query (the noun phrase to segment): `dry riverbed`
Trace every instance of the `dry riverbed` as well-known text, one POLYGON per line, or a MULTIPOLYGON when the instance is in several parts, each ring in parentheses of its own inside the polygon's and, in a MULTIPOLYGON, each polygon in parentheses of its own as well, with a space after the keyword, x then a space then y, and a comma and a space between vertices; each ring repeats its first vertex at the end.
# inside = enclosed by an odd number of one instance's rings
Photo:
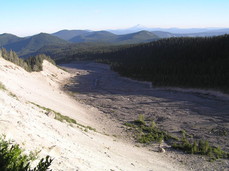
MULTIPOLYGON (((149 83, 135 81, 121 77, 116 73, 110 70, 109 66, 90 62, 81 62, 79 63, 62 65, 71 73, 76 74, 76 77, 72 79, 69 83, 65 85, 65 89, 73 93, 72 95, 80 102, 97 108, 112 120, 118 122, 120 126, 114 125, 109 125, 109 122, 100 124, 107 124, 108 129, 107 132, 121 138, 131 141, 131 138, 127 138, 128 133, 123 125, 126 122, 132 121, 137 119, 139 114, 143 114, 147 120, 154 120, 160 128, 174 135, 180 136, 180 130, 185 130, 189 135, 193 135, 197 139, 208 140, 213 146, 221 146, 223 150, 229 152, 229 97, 226 95, 217 95, 216 93, 197 91, 181 91, 181 89, 160 89, 152 88, 149 83)), ((196 170, 225 170, 229 169, 229 164, 228 160, 218 160, 214 162, 208 162, 208 159, 202 156, 190 155, 179 152, 168 148, 165 155, 176 160, 191 169, 196 170)), ((154 147, 146 147, 150 150, 154 150, 154 147)))

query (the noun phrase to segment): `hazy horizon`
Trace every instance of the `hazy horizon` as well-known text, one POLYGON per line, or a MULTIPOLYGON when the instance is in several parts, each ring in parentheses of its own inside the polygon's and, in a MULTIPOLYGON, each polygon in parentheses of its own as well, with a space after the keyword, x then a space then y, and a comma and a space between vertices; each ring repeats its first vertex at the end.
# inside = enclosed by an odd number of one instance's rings
POLYGON ((28 36, 40 33, 40 32, 51 33, 64 29, 73 30, 86 30, 84 29, 99 31, 97 30, 120 29, 129 28, 139 24, 149 28, 229 28, 229 1, 225 0, 220 0, 216 1, 212 0, 193 0, 189 2, 182 0, 163 0, 159 1, 153 0, 128 0, 124 1, 118 0, 114 1, 96 0, 65 0, 67 1, 53 0, 46 1, 44 0, 35 1, 27 0, 21 0, 16 2, 6 1, 1 2, 1 6, 3 7, 0 12, 1 17, 1 24, 0 33, 11 33, 20 36, 28 36))
MULTIPOLYGON (((125 28, 112 28, 93 30, 85 28, 86 29, 79 29, 75 28, 75 29, 74 28, 72 29, 64 28, 50 32, 40 31, 29 34, 22 34, 15 32, 16 33, 10 32, 0 32, 0 34, 11 34, 15 35, 19 37, 27 37, 35 35, 42 33, 52 34, 58 32, 58 31, 67 30, 71 31, 71 30, 80 30, 97 31, 105 31, 116 30, 120 30, 131 29, 131 28, 136 26, 136 25, 131 27, 125 28)), ((186 30, 191 29, 207 29, 212 30, 225 29, 229 29, 229 27, 201 27, 203 28, 199 27, 197 28, 191 27, 186 27, 188 28, 182 27, 184 28, 180 27, 166 27, 168 28, 164 27, 165 28, 159 27, 146 27, 149 29, 154 29, 160 31, 160 29, 188 29, 186 30)), ((192 33, 191 31, 190 33, 192 33)), ((194 31, 193 33, 195 33, 194 31)))

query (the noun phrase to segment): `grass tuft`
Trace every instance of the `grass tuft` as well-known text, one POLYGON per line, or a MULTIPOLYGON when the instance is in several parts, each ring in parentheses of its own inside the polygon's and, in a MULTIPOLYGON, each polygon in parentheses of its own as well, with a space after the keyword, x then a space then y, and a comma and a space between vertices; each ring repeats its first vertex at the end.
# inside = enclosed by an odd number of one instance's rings
POLYGON ((0 82, 0 90, 7 90, 5 86, 0 82))
POLYGON ((48 112, 53 112, 55 115, 54 119, 55 119, 61 122, 66 122, 70 124, 71 126, 71 124, 75 124, 79 126, 84 128, 86 130, 91 130, 96 132, 96 129, 91 127, 92 126, 85 126, 79 123, 75 120, 67 116, 60 114, 60 113, 48 108, 44 107, 32 102, 29 102, 32 104, 48 112))
POLYGON ((0 82, 0 90, 3 90, 7 92, 9 96, 10 95, 12 97, 17 99, 18 101, 18 98, 15 94, 11 92, 7 89, 6 89, 5 85, 0 82))
POLYGON ((73 119, 67 116, 60 114, 60 113, 48 108, 44 107, 32 102, 29 102, 32 104, 48 112, 53 112, 55 114, 55 118, 53 118, 62 122, 64 122, 64 121, 69 123, 72 124, 70 123, 77 124, 76 120, 73 119))

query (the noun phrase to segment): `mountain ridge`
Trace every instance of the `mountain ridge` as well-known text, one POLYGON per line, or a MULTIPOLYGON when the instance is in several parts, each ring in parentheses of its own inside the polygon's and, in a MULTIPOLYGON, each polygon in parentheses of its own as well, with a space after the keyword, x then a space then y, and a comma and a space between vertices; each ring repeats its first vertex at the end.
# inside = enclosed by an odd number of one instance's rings
POLYGON ((76 36, 71 39, 70 40, 70 41, 75 43, 78 42, 76 43, 85 42, 112 42, 112 41, 116 36, 116 35, 110 32, 106 31, 94 31, 96 32, 92 32, 87 34, 76 36))
POLYGON ((57 32, 51 34, 53 35, 60 38, 68 41, 74 37, 80 35, 90 33, 90 31, 88 30, 70 30, 64 29, 66 30, 61 30, 57 32))
POLYGON ((20 41, 17 41, 13 43, 5 45, 4 48, 8 49, 6 50, 11 50, 11 49, 17 52, 18 54, 18 55, 22 56, 29 53, 33 52, 39 49, 43 46, 45 45, 58 44, 67 44, 68 42, 64 40, 60 39, 59 38, 46 33, 39 33, 39 34, 29 37, 21 39, 20 41))
POLYGON ((8 50, 13 50, 17 52, 19 56, 27 56, 37 51, 41 48, 48 45, 55 45, 53 46, 64 45, 74 43, 104 43, 108 45, 115 45, 132 44, 143 43, 157 40, 165 38, 178 37, 208 37, 217 36, 225 34, 229 34, 229 28, 223 28, 220 29, 216 28, 193 28, 189 29, 171 28, 165 29, 155 28, 153 29, 138 25, 131 28, 132 30, 135 29, 136 32, 125 34, 120 35, 111 30, 94 31, 88 30, 61 30, 52 34, 42 33, 27 37, 19 37, 15 35, 7 33, 0 34, 0 47, 4 47, 8 50), (194 33, 186 33, 192 31, 194 33), (136 30, 141 30, 137 32, 136 30))
POLYGON ((144 31, 139 31, 139 32, 122 35, 117 35, 107 31, 101 31, 93 32, 83 35, 77 36, 70 40, 71 41, 75 43, 90 42, 105 42, 115 44, 126 44, 141 43, 151 41, 158 39, 160 38, 156 35, 154 33, 143 30, 144 31))
POLYGON ((4 34, 0 34, 0 47, 5 45, 19 41, 23 39, 24 38, 21 38, 15 35, 8 33, 2 33, 4 34))

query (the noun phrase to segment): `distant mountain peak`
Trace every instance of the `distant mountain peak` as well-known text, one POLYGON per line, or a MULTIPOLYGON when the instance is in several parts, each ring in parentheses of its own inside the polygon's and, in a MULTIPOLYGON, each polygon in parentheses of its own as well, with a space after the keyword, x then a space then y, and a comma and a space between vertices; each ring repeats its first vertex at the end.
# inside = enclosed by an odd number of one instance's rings
POLYGON ((143 25, 139 24, 135 25, 129 28, 123 29, 111 30, 107 30, 115 34, 117 34, 121 35, 133 33, 138 32, 144 30, 149 30, 149 28, 143 25))
POLYGON ((40 33, 36 34, 38 35, 33 35, 36 36, 46 35, 50 35, 50 34, 42 32, 40 33))
POLYGON ((65 40, 69 40, 75 37, 76 36, 82 35, 90 33, 90 31, 88 30, 70 30, 64 29, 66 30, 61 30, 57 32, 52 34, 53 35, 65 40))
POLYGON ((138 24, 130 28, 134 29, 133 28, 137 29, 141 29, 148 28, 140 24, 138 24))

